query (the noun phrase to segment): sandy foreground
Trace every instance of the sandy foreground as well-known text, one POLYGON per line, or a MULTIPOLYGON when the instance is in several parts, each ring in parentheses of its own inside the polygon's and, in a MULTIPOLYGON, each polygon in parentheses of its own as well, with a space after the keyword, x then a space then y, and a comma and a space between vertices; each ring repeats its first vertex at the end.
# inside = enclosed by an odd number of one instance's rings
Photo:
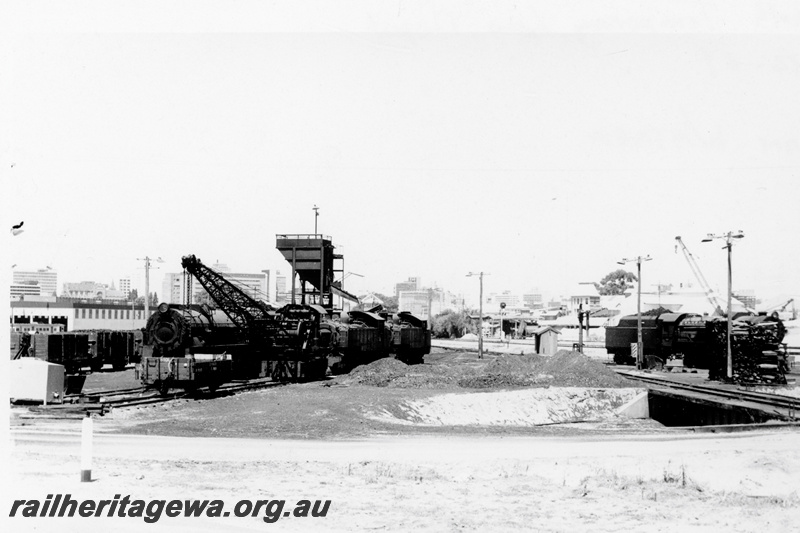
MULTIPOLYGON (((3 481, 4 531, 601 531, 699 531, 784 532, 800 530, 800 428, 766 428, 733 433, 712 433, 665 427, 652 420, 631 419, 621 414, 643 391, 602 366, 569 354, 563 355, 564 375, 555 370, 551 380, 577 383, 601 379, 604 388, 557 386, 508 387, 527 366, 503 356, 483 366, 501 370, 494 374, 474 369, 474 355, 463 353, 431 353, 432 364, 405 368, 394 361, 381 360, 334 381, 283 386, 203 400, 182 400, 141 408, 118 409, 94 420, 92 483, 80 483, 80 419, 60 420, 26 416, 25 408, 12 409, 3 481), (70 494, 72 500, 183 500, 223 500, 223 517, 170 517, 156 507, 140 516, 56 517, 8 517, 15 499, 45 501, 50 494, 70 494), (292 516, 301 500, 331 502, 325 517, 292 516), (451 375, 460 380, 494 387, 478 390, 452 384, 451 375), (239 518, 235 511, 246 511, 247 501, 271 501, 239 518)), ((126 373, 111 373, 91 378, 125 387, 126 373)), ((532 367, 534 383, 538 381, 540 367, 532 367)))
POLYGON ((468 436, 414 435, 327 441, 238 438, 195 438, 107 433, 115 423, 97 419, 91 483, 80 483, 80 420, 11 428, 9 469, 4 473, 4 517, 15 499, 45 499, 48 494, 69 493, 73 499, 109 499, 130 495, 130 499, 222 499, 230 517, 161 517, 153 524, 136 517, 12 518, 4 531, 311 531, 623 531, 797 531, 800 518, 800 432, 792 430, 763 430, 724 434, 675 432, 658 434, 629 433, 568 436, 468 436), (289 511, 298 500, 332 500, 326 517, 282 517, 274 523, 265 523, 263 510, 258 516, 234 517, 232 511, 238 500, 286 500, 289 511))

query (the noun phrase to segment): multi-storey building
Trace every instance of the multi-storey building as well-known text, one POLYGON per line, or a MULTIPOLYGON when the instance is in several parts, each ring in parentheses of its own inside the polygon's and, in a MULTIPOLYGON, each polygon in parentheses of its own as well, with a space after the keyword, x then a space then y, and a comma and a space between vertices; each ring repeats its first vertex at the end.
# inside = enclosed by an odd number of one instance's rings
MULTIPOLYGON (((249 296, 255 299, 270 302, 267 287, 268 279, 267 270, 260 273, 237 273, 223 271, 213 268, 226 279, 240 288, 249 296)), ((186 288, 186 279, 183 273, 166 273, 163 279, 161 301, 176 304, 184 303, 186 288)), ((210 298, 197 279, 191 278, 192 303, 208 303, 210 298)), ((225 265, 217 263, 215 267, 221 266, 226 269, 225 265)))
POLYGON ((427 289, 425 290, 414 290, 400 291, 398 295, 398 311, 403 311, 411 313, 422 319, 428 319, 442 311, 442 291, 433 289, 427 289))
POLYGON ((183 303, 183 273, 166 273, 163 277, 162 286, 161 301, 166 303, 177 304, 183 303))
POLYGON ((523 304, 530 309, 542 309, 544 306, 543 295, 539 291, 534 289, 533 291, 523 294, 522 297, 523 304))
POLYGON ((418 277, 409 277, 407 281, 398 283, 395 286, 395 297, 399 297, 400 293, 406 291, 404 292, 416 291, 420 290, 421 284, 421 279, 418 277))
POLYGON ((398 298, 398 311, 406 311, 411 313, 422 319, 429 319, 448 310, 460 310, 464 308, 464 300, 462 296, 456 295, 439 288, 428 288, 414 291, 400 291, 398 298))
POLYGON ((287 292, 287 280, 286 275, 282 275, 280 271, 276 271, 275 282, 275 303, 280 306, 288 302, 290 296, 287 292))
POLYGON ((10 287, 10 294, 12 298, 16 297, 35 296, 41 296, 41 288, 38 282, 33 281, 26 283, 12 283, 10 287))
POLYGON ((131 281, 129 277, 119 279, 119 290, 122 291, 125 300, 127 300, 130 295, 131 289, 131 281))
POLYGON ((45 269, 39 269, 35 271, 13 271, 12 283, 17 284, 27 284, 30 282, 37 282, 41 290, 41 295, 56 296, 57 292, 57 272, 49 268, 45 269))

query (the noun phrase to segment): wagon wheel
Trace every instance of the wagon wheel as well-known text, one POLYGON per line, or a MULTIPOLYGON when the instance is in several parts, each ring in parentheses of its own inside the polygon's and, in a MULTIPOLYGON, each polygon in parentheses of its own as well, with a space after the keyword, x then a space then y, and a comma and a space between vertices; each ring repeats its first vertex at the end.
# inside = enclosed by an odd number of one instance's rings
POLYGON ((168 393, 170 389, 169 383, 166 381, 160 381, 157 386, 158 391, 161 396, 167 396, 168 393))

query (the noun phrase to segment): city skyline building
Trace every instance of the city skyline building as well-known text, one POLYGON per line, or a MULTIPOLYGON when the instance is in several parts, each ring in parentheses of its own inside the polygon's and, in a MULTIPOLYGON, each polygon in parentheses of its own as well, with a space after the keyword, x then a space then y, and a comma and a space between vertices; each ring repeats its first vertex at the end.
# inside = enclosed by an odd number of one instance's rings
POLYGON ((119 289, 123 294, 125 299, 128 299, 131 291, 131 281, 130 277, 119 278, 119 289))
POLYGON ((57 292, 58 276, 56 271, 49 268, 45 268, 34 271, 14 270, 12 276, 12 283, 19 285, 29 284, 29 282, 37 282, 41 290, 41 295, 56 296, 57 292))
POLYGON ((14 299, 15 297, 36 296, 41 296, 41 287, 37 281, 30 281, 26 283, 12 283, 10 286, 10 296, 14 299))
POLYGON ((275 304, 280 305, 287 303, 290 296, 287 293, 287 276, 280 273, 280 271, 276 271, 275 282, 275 304))
POLYGON ((544 299, 542 293, 537 289, 535 288, 528 292, 522 294, 522 303, 527 307, 532 310, 541 309, 544 307, 544 299))
POLYGON ((79 282, 64 282, 61 296, 69 298, 88 299, 95 299, 121 301, 128 300, 125 291, 114 288, 113 281, 110 286, 102 283, 91 281, 83 281, 79 282))
POLYGON ((400 293, 406 291, 404 292, 416 291, 420 290, 421 286, 421 278, 417 277, 408 277, 407 281, 395 284, 395 297, 399 298, 400 293))
MULTIPOLYGON (((225 264, 215 263, 213 269, 242 290, 250 297, 271 303, 268 290, 269 270, 265 270, 260 273, 243 273, 231 272, 225 264)), ((162 282, 162 293, 160 297, 160 301, 172 304, 184 304, 184 297, 186 290, 186 277, 182 273, 165 273, 162 282)), ((198 281, 191 276, 192 304, 209 303, 209 295, 198 281)))

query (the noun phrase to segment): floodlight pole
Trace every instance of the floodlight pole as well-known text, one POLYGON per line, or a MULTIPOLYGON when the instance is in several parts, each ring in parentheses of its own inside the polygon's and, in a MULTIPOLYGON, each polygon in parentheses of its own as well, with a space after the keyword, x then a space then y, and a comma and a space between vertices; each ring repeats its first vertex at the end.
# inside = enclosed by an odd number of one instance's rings
POLYGON ((710 234, 700 242, 709 242, 714 239, 725 239, 726 244, 723 248, 727 248, 728 285, 727 304, 727 350, 726 375, 729 380, 733 378, 732 343, 732 248, 732 239, 740 239, 745 236, 741 230, 737 232, 730 232, 720 235, 710 234))
POLYGON ((731 380, 733 376, 732 361, 732 343, 731 339, 732 335, 732 246, 730 233, 728 233, 726 241, 727 255, 728 278, 727 297, 727 377, 731 380))

